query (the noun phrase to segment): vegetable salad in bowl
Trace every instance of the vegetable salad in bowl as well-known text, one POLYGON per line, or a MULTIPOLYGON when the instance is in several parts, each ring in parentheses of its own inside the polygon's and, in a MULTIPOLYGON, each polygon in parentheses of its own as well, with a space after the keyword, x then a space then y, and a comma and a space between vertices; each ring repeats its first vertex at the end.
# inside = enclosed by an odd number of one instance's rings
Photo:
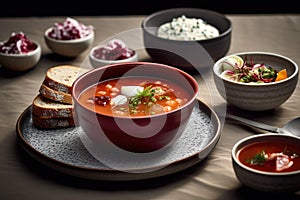
POLYGON ((248 61, 247 58, 243 60, 240 56, 236 55, 232 55, 226 59, 222 62, 223 68, 224 71, 222 72, 221 76, 230 80, 239 82, 248 83, 268 83, 282 80, 288 78, 287 71, 285 68, 278 71, 276 69, 269 65, 267 65, 263 63, 255 63, 251 57, 248 61))
POLYGON ((245 110, 254 111, 263 111, 278 108, 291 97, 297 85, 299 72, 297 63, 285 56, 269 52, 243 52, 226 56, 218 60, 213 67, 213 71, 214 81, 218 91, 224 100, 231 105, 245 110))

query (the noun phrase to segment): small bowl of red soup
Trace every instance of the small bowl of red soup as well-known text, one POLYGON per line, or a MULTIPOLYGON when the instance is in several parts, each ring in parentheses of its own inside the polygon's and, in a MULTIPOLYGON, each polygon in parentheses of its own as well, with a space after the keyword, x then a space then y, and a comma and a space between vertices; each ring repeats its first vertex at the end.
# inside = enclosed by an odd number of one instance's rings
POLYGON ((95 68, 100 67, 111 64, 119 63, 124 62, 133 62, 138 61, 138 52, 128 47, 126 43, 122 40, 118 39, 113 39, 107 42, 107 44, 95 46, 90 52, 89 57, 90 64, 95 68))
POLYGON ((71 17, 67 17, 64 21, 60 22, 55 22, 52 26, 45 30, 44 35, 44 39, 47 46, 51 51, 61 56, 68 57, 76 57, 84 53, 90 48, 94 41, 94 27, 91 25, 87 25, 71 17))
POLYGON ((127 62, 109 65, 93 69, 77 78, 73 84, 72 94, 74 101, 74 106, 78 124, 82 129, 86 136, 97 145, 103 148, 112 148, 121 150, 127 152, 143 153, 156 151, 168 147, 173 144, 185 129, 190 117, 195 104, 198 93, 198 84, 194 78, 189 74, 174 67, 158 63, 144 62, 127 62))
POLYGON ((21 32, 15 33, 17 32, 12 32, 10 36, 7 41, 0 42, 0 65, 11 71, 17 71, 19 72, 26 71, 36 66, 40 59, 41 55, 41 47, 39 43, 30 39, 25 33, 21 32))
POLYGON ((290 135, 268 133, 268 134, 253 135, 240 140, 232 147, 232 162, 234 171, 238 180, 244 185, 253 189, 268 192, 272 192, 276 193, 283 192, 296 192, 300 190, 300 138, 290 135))

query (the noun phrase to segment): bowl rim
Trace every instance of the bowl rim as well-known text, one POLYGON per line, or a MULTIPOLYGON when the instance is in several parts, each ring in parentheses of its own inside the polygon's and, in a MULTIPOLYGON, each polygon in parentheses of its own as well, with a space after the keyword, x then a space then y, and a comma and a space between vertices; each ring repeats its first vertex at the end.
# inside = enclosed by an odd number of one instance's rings
POLYGON ((45 38, 50 41, 58 43, 66 44, 70 44, 75 43, 84 42, 90 40, 94 38, 94 34, 95 34, 93 29, 90 29, 90 34, 89 34, 84 37, 76 39, 64 40, 57 39, 49 37, 48 34, 53 28, 54 27, 51 27, 47 28, 44 32, 44 38, 45 38))
POLYGON ((93 54, 94 50, 102 47, 106 45, 98 45, 96 46, 95 46, 91 49, 89 54, 89 58, 95 61, 96 62, 100 62, 110 64, 119 63, 129 61, 138 60, 138 52, 135 50, 131 48, 128 48, 133 51, 134 51, 134 55, 128 58, 119 60, 108 60, 96 58, 93 54))
POLYGON ((143 61, 134 61, 132 62, 122 62, 120 63, 110 64, 100 67, 92 69, 84 73, 77 77, 72 86, 72 96, 74 100, 74 103, 76 103, 83 108, 88 111, 94 113, 111 118, 128 119, 138 119, 153 118, 160 117, 165 115, 169 115, 173 113, 177 112, 187 107, 195 102, 198 96, 199 91, 199 87, 198 83, 194 77, 188 73, 180 69, 169 65, 158 63, 143 61), (80 95, 75 95, 75 91, 76 85, 78 85, 80 80, 81 80, 88 75, 100 70, 105 70, 108 68, 112 68, 116 66, 120 66, 121 65, 146 65, 157 66, 166 68, 177 71, 179 73, 184 75, 182 76, 188 77, 195 87, 195 90, 190 100, 184 105, 178 108, 171 111, 159 114, 143 116, 127 117, 129 116, 117 116, 105 114, 98 112, 93 111, 87 108, 77 99, 80 95))
POLYGON ((163 41, 171 41, 175 43, 183 43, 200 42, 202 43, 211 42, 215 40, 217 40, 226 36, 232 32, 232 23, 231 21, 226 15, 216 11, 208 9, 197 8, 187 7, 183 7, 179 8, 171 8, 157 11, 147 16, 142 20, 142 24, 141 24, 143 31, 147 32, 150 35, 154 36, 154 37, 163 41), (226 20, 229 26, 224 32, 220 33, 220 35, 215 37, 206 39, 198 40, 178 40, 168 39, 160 37, 148 31, 149 28, 159 28, 157 27, 152 27, 146 26, 147 21, 148 21, 154 17, 164 13, 174 12, 175 11, 191 11, 208 12, 225 20, 226 20))
POLYGON ((4 56, 9 57, 25 57, 23 58, 28 57, 30 57, 37 54, 41 53, 41 46, 38 42, 34 40, 29 40, 38 46, 33 50, 26 53, 20 53, 16 54, 6 53, 0 52, 0 55, 4 57, 4 56))
POLYGON ((296 62, 291 59, 290 58, 280 54, 276 53, 260 51, 246 51, 244 52, 234 53, 223 57, 216 61, 214 65, 213 66, 213 74, 219 78, 224 82, 233 83, 233 84, 242 85, 250 87, 262 87, 270 85, 274 85, 286 82, 292 79, 298 75, 299 71, 299 67, 296 62), (259 84, 255 84, 239 82, 230 80, 225 78, 220 75, 222 74, 217 73, 217 71, 219 68, 220 62, 221 62, 227 58, 234 56, 244 55, 246 54, 248 55, 253 54, 265 55, 269 56, 278 57, 287 61, 291 63, 294 67, 295 68, 294 73, 289 76, 285 79, 275 82, 265 83, 259 84))
POLYGON ((254 169, 246 166, 240 162, 236 155, 241 146, 246 142, 250 142, 255 139, 260 138, 262 142, 263 138, 274 137, 282 137, 287 138, 291 140, 298 140, 300 143, 300 139, 299 137, 287 134, 283 134, 275 133, 267 132, 269 133, 255 135, 251 135, 241 139, 236 142, 233 146, 231 152, 231 158, 233 162, 243 169, 252 173, 268 176, 288 176, 298 174, 300 174, 300 170, 298 170, 290 172, 268 172, 254 169))

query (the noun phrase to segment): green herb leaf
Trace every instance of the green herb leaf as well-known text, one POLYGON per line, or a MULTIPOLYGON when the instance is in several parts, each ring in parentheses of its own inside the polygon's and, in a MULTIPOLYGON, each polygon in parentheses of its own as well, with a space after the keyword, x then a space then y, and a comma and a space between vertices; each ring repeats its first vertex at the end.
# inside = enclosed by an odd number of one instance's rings
POLYGON ((153 97, 155 93, 155 90, 152 90, 152 85, 147 86, 144 90, 139 92, 135 95, 129 98, 129 106, 131 109, 133 114, 134 113, 135 113, 136 106, 137 106, 141 103, 143 99, 148 98, 148 99, 152 99, 153 102, 152 96, 153 97))
POLYGON ((251 158, 246 161, 247 162, 251 164, 252 165, 263 165, 267 160, 266 154, 264 150, 262 150, 262 151, 256 154, 251 158))

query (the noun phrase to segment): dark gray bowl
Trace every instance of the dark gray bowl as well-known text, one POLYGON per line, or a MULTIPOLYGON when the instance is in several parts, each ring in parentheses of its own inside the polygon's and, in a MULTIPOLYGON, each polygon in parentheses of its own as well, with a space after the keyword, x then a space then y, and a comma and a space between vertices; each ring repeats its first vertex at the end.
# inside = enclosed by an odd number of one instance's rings
POLYGON ((289 58, 282 55, 277 54, 269 52, 241 52, 234 54, 225 56, 217 61, 213 67, 213 71, 214 81, 217 89, 221 96, 230 104, 242 109, 250 111, 264 111, 278 108, 290 98, 294 92, 297 86, 299 73, 298 65, 294 61, 289 58), (268 66, 271 66, 278 71, 282 69, 286 69, 289 77, 281 81, 262 84, 258 84, 244 83, 228 80, 221 76, 223 69, 223 62, 227 60, 230 57, 235 55, 239 56, 243 59, 248 58, 252 58, 254 63, 263 63, 268 66))
POLYGON ((162 63, 181 68, 186 71, 198 69, 202 69, 206 67, 212 67, 215 61, 226 55, 229 50, 231 42, 231 33, 232 31, 231 22, 227 17, 220 13, 214 11, 195 8, 174 8, 172 9, 168 9, 156 12, 148 16, 142 21, 143 37, 144 46, 147 52, 154 62, 162 63), (203 40, 189 41, 182 41, 166 39, 157 36, 156 32, 160 25, 171 21, 174 18, 183 15, 190 18, 193 17, 202 19, 215 27, 219 30, 220 34, 218 37, 203 40))
POLYGON ((283 141, 288 144, 291 143, 300 147, 300 138, 286 134, 267 133, 269 134, 265 134, 253 135, 249 136, 240 140, 233 146, 231 154, 232 164, 234 172, 237 178, 243 185, 258 191, 277 193, 291 193, 295 192, 300 191, 300 170, 296 170, 291 172, 266 172, 258 170, 253 169, 244 165, 237 157, 237 152, 243 148, 247 145, 252 144, 258 142, 267 142, 272 144, 274 142, 283 141))

